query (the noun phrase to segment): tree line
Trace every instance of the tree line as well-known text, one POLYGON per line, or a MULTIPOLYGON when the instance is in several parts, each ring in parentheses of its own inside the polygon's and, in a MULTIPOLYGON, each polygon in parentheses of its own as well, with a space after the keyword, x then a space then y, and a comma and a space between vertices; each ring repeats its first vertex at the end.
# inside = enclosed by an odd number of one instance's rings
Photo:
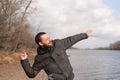
POLYGON ((28 15, 27 12, 27 11, 29 7, 32 2, 32 0, 0 0, 0 49, 8 50, 11 51, 15 51, 20 48, 27 47, 35 47, 34 43, 34 39, 32 34, 30 32, 30 26, 27 20, 26 14, 27 15, 28 15))
POLYGON ((115 43, 111 43, 109 46, 109 49, 114 50, 120 50, 120 41, 116 41, 115 43))
POLYGON ((112 43, 107 47, 102 47, 96 48, 94 49, 105 50, 120 50, 120 41, 115 41, 117 42, 112 43))

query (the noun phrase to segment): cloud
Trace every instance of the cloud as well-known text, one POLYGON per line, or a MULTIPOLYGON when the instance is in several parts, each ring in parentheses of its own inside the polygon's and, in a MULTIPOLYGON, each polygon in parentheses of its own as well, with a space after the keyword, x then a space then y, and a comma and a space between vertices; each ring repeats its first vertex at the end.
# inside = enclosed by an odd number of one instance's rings
POLYGON ((90 48, 103 46, 107 46, 112 42, 119 40, 120 34, 119 29, 120 31, 120 22, 119 24, 120 19, 120 15, 115 16, 117 15, 112 11, 114 10, 111 9, 100 0, 37 0, 33 2, 31 6, 33 10, 35 7, 35 10, 31 15, 29 18, 30 22, 32 25, 33 26, 32 29, 34 33, 35 34, 40 31, 46 31, 53 39, 58 38, 62 38, 79 33, 84 32, 88 29, 90 28, 93 29, 93 37, 85 41, 79 42, 81 43, 76 44, 77 46, 82 45, 82 47, 90 47, 90 48))

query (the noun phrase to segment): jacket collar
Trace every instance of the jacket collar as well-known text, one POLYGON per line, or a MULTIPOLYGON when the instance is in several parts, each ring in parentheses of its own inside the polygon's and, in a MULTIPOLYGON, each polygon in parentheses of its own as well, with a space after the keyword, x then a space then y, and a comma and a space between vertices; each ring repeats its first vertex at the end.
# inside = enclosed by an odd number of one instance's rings
POLYGON ((46 47, 38 46, 37 50, 37 54, 40 55, 45 55, 43 54, 47 53, 51 51, 52 48, 53 50, 54 45, 54 41, 52 39, 53 47, 46 47))

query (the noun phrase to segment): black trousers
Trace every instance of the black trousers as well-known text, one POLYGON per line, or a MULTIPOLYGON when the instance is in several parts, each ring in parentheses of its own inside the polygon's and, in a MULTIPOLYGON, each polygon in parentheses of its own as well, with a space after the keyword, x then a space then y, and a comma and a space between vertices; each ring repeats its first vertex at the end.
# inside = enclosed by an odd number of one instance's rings
POLYGON ((54 73, 49 75, 48 76, 48 80, 73 80, 74 78, 74 73, 71 73, 67 79, 64 74, 58 74, 54 73))
POLYGON ((62 74, 58 74, 54 73, 49 75, 48 76, 48 80, 67 80, 65 76, 62 74))

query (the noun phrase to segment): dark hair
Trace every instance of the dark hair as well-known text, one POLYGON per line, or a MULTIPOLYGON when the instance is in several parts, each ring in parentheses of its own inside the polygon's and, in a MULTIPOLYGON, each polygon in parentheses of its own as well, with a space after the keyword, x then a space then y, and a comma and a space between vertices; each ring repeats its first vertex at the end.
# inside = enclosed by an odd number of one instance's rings
POLYGON ((41 43, 41 39, 40 36, 47 33, 43 32, 40 32, 36 34, 38 35, 35 36, 35 40, 36 44, 40 45, 39 44, 40 41, 41 43))

